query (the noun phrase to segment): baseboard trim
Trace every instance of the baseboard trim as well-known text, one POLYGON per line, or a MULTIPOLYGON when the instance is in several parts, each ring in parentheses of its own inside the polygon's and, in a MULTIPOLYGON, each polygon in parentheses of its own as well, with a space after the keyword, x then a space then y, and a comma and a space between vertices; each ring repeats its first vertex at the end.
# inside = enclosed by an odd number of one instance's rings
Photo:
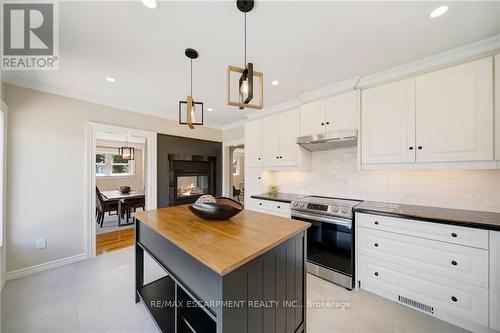
POLYGON ((49 262, 33 266, 9 272, 6 273, 6 281, 11 280, 30 275, 39 272, 70 264, 85 260, 89 257, 84 253, 77 255, 73 256, 56 260, 49 262))

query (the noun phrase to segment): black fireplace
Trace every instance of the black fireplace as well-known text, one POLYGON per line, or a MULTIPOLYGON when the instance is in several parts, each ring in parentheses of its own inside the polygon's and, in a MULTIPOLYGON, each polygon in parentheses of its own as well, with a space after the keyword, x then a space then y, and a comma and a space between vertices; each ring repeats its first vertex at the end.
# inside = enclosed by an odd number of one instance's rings
POLYGON ((169 154, 169 205, 172 206, 193 203, 201 196, 207 194, 216 196, 216 158, 211 156, 186 155, 176 154, 169 154))

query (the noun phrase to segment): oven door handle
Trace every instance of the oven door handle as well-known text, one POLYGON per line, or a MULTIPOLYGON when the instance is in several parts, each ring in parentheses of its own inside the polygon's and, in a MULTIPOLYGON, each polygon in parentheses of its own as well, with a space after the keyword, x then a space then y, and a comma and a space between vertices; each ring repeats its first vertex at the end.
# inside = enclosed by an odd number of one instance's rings
POLYGON ((352 227, 352 221, 344 219, 326 217, 317 215, 311 216, 313 215, 299 213, 297 212, 292 212, 291 217, 303 218, 309 220, 321 222, 338 225, 351 229, 352 227))

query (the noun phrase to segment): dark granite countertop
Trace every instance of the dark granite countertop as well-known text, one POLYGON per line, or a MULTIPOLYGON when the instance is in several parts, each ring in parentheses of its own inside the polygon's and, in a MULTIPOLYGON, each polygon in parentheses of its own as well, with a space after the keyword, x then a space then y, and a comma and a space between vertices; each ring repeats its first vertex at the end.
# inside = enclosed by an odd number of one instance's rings
POLYGON ((274 194, 264 193, 266 194, 252 195, 251 198, 258 199, 274 201, 289 203, 290 203, 295 200, 306 196, 308 195, 299 194, 279 193, 274 194))
POLYGON ((500 231, 500 213, 492 212, 465 210, 411 205, 368 201, 364 201, 354 208, 354 212, 367 213, 396 217, 411 218, 411 219, 428 221, 437 223, 450 224, 468 227, 500 231))

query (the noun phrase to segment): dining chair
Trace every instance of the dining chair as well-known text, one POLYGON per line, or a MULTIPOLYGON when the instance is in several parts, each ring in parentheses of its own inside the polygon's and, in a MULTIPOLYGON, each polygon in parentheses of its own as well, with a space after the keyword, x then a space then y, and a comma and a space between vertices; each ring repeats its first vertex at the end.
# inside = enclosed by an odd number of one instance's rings
POLYGON ((233 184, 233 197, 237 197, 237 201, 240 202, 240 200, 241 190, 236 188, 233 184))
POLYGON ((121 212, 118 212, 118 201, 112 200, 114 201, 105 201, 102 194, 97 186, 96 187, 96 222, 101 225, 99 226, 102 228, 104 220, 105 215, 106 211, 110 216, 112 212, 116 212, 116 215, 121 212))
POLYGON ((145 197, 141 197, 139 198, 129 198, 121 199, 121 203, 122 211, 125 215, 126 221, 128 223, 131 216, 132 212, 136 212, 137 208, 141 208, 145 211, 145 197))

